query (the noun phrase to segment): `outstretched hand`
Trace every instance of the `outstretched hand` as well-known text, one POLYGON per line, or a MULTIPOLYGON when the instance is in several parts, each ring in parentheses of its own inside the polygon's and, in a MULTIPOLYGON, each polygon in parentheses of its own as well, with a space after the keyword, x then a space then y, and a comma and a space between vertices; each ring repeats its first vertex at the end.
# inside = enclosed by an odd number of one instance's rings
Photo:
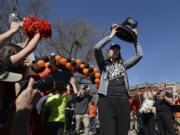
MULTIPOLYGON (((33 107, 37 102, 39 98, 39 93, 38 91, 33 89, 34 79, 32 78, 30 78, 27 88, 21 92, 21 93, 17 98, 15 102, 16 107, 16 111, 24 110, 28 110, 31 111, 33 107)), ((19 89, 21 88, 18 86, 15 87, 16 91, 20 91, 19 89)))
POLYGON ((75 78, 71 77, 70 82, 71 85, 76 84, 76 82, 75 78))
POLYGON ((20 29, 21 25, 21 22, 11 22, 10 26, 10 30, 14 32, 16 32, 20 29))

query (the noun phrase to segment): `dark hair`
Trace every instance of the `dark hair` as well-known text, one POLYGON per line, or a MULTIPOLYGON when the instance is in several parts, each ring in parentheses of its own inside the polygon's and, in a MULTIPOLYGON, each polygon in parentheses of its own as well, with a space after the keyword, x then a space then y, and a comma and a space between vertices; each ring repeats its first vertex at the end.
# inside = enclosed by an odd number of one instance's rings
POLYGON ((162 86, 162 84, 164 88, 165 86, 165 89, 167 85, 165 84, 167 83, 160 83, 159 86, 162 86))
POLYGON ((6 45, 5 45, 1 48, 0 49, 0 60, 3 60, 17 53, 23 49, 19 46, 11 43, 10 43, 6 45))
POLYGON ((65 91, 67 90, 67 86, 65 82, 63 81, 58 81, 58 89, 57 87, 56 91, 61 94, 65 91))
POLYGON ((120 45, 116 44, 114 44, 110 46, 109 50, 113 50, 113 54, 112 59, 116 61, 121 60, 122 59, 120 51, 121 49, 120 45))
POLYGON ((84 90, 87 90, 88 86, 86 83, 83 87, 84 90))

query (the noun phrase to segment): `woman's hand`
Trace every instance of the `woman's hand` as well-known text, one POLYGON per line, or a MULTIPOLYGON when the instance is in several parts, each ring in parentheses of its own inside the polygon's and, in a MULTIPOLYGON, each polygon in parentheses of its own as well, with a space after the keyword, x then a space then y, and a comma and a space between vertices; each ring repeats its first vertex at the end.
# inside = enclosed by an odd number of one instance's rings
POLYGON ((113 38, 116 34, 117 32, 117 28, 122 26, 117 24, 112 24, 112 30, 110 35, 108 36, 111 38, 113 38))
POLYGON ((13 31, 11 32, 16 33, 20 28, 21 27, 21 23, 19 22, 11 22, 10 27, 10 31, 13 31))

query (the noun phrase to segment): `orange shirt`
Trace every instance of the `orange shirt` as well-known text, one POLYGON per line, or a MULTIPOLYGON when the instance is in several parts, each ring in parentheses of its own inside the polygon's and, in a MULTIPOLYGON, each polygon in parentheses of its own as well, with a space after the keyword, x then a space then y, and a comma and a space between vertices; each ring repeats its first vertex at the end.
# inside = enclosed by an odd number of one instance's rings
POLYGON ((96 117, 97 109, 96 111, 96 106, 90 103, 89 106, 89 111, 88 115, 89 113, 89 118, 93 118, 96 117))

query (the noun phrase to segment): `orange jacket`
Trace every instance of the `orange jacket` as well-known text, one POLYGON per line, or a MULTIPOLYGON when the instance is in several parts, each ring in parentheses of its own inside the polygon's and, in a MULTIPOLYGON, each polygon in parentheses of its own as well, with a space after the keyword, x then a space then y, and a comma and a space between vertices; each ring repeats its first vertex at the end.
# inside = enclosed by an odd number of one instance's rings
MULTIPOLYGON (((180 118, 180 112, 177 112, 176 114, 175 112, 176 118, 180 118)), ((180 105, 180 99, 179 99, 175 101, 176 105, 180 105)))

